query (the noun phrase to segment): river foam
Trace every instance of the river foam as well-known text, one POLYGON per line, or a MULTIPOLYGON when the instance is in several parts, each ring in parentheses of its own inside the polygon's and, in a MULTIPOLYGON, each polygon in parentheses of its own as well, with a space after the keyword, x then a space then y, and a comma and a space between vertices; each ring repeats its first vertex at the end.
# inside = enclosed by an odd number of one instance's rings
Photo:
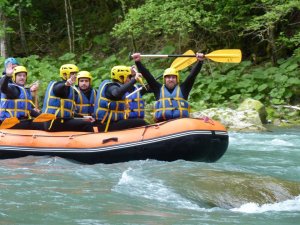
POLYGON ((287 200, 280 202, 269 204, 264 204, 260 205, 257 203, 252 202, 244 204, 238 208, 233 208, 229 210, 236 212, 251 213, 262 213, 270 211, 284 212, 289 211, 300 211, 300 195, 293 199, 287 200))

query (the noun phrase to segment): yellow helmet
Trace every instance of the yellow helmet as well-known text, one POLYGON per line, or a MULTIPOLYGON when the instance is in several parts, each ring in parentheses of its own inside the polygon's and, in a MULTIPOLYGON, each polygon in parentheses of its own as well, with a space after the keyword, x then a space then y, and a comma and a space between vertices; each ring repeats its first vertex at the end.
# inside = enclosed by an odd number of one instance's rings
POLYGON ((119 81, 120 83, 124 83, 127 78, 127 76, 131 75, 131 67, 126 67, 128 66, 119 65, 121 66, 114 66, 111 70, 111 79, 113 79, 119 81), (124 80, 121 79, 121 76, 125 77, 124 78, 124 80))
POLYGON ((73 64, 65 64, 61 66, 60 69, 60 77, 64 79, 65 80, 69 79, 70 77, 70 73, 74 72, 78 72, 79 70, 77 66, 73 64), (64 77, 64 74, 68 75, 67 76, 67 78, 64 77))
POLYGON ((90 73, 91 72, 85 71, 82 71, 78 72, 76 79, 76 85, 78 85, 79 79, 82 78, 86 78, 90 79, 90 85, 92 85, 92 79, 93 79, 90 73))
POLYGON ((13 70, 12 79, 14 83, 16 80, 16 75, 21 72, 25 72, 27 76, 27 72, 28 74, 26 67, 22 66, 16 66, 13 70))
POLYGON ((164 79, 166 77, 164 76, 171 75, 175 75, 177 77, 177 81, 179 84, 179 80, 180 78, 179 73, 176 69, 171 67, 172 68, 168 68, 164 71, 163 76, 164 79))

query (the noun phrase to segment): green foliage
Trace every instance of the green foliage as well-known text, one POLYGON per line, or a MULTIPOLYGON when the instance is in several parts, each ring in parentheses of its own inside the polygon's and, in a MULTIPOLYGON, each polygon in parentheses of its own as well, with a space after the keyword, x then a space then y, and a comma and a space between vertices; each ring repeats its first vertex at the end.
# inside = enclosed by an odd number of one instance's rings
POLYGON ((193 90, 192 91, 190 97, 193 106, 197 110, 205 108, 223 105, 224 106, 235 107, 246 98, 250 97, 262 101, 265 105, 290 104, 292 99, 296 97, 300 97, 299 91, 300 87, 299 67, 300 63, 300 58, 299 49, 297 49, 292 57, 285 60, 279 60, 279 64, 276 68, 266 63, 264 66, 253 66, 248 62, 243 62, 237 67, 226 64, 216 67, 212 63, 206 64, 197 80, 193 90), (226 75, 222 75, 222 70, 227 71, 226 75), (211 78, 208 74, 212 74, 211 78))
MULTIPOLYGON (((191 92, 190 100, 194 109, 210 107, 221 105, 234 107, 245 98, 250 97, 260 100, 267 105, 289 103, 300 97, 299 83, 300 27, 299 23, 300 7, 299 0, 255 0, 251 1, 243 0, 203 0, 199 1, 191 0, 182 1, 174 0, 165 1, 155 0, 142 0, 89 1, 77 0, 72 2, 73 15, 75 32, 75 54, 69 52, 64 2, 47 0, 40 1, 34 0, 15 1, 11 0, 1 0, 0 5, 3 16, 0 23, 0 37, 7 35, 8 55, 20 58, 22 64, 28 67, 30 76, 28 82, 40 80, 41 86, 39 94, 41 99, 49 81, 59 79, 59 67, 65 63, 76 63, 81 70, 87 70, 91 72, 94 78, 94 87, 98 86, 102 80, 110 78, 110 70, 113 66, 122 64, 129 65, 134 63, 128 59, 129 50, 151 53, 158 52, 164 54, 181 53, 188 49, 201 49, 204 53, 212 50, 228 48, 242 48, 244 61, 238 65, 209 62, 205 64, 191 92), (27 47, 31 56, 25 57, 25 52, 21 43, 21 34, 19 21, 22 21, 27 47), (270 55, 280 58, 276 64, 270 62, 270 55), (249 60, 253 54, 256 58, 252 64, 249 60), (22 18, 20 18, 19 9, 22 9, 22 18)), ((172 63, 171 59, 146 59, 142 61, 153 74, 157 76, 172 63)), ((149 103, 153 100, 153 94, 149 94, 145 97, 149 103)), ((182 80, 188 75, 189 70, 181 72, 182 80)), ((1 58, 1 65, 5 60, 1 58)))

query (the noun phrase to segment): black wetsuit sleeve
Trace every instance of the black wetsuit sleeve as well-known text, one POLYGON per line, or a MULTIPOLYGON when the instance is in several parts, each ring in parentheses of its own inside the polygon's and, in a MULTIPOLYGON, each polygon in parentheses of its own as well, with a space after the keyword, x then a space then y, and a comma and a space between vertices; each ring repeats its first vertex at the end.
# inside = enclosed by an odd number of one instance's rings
POLYGON ((41 113, 38 112, 32 109, 30 112, 30 114, 32 117, 36 117, 40 115, 41 113))
POLYGON ((186 99, 187 101, 190 92, 195 81, 196 77, 200 71, 202 67, 203 63, 203 61, 198 61, 197 63, 192 69, 189 75, 181 85, 180 84, 181 91, 183 95, 184 99, 186 99))
POLYGON ((5 77, 1 79, 2 84, 1 82, 0 86, 1 84, 1 93, 2 91, 6 95, 8 99, 15 99, 19 97, 20 93, 20 89, 17 87, 13 85, 8 85, 11 79, 10 77, 4 76, 5 77))
POLYGON ((136 82, 136 80, 135 79, 131 79, 130 82, 127 83, 120 86, 116 84, 112 83, 113 84, 108 84, 108 88, 107 86, 105 94, 107 98, 113 100, 117 101, 118 100, 122 100, 122 99, 126 92, 128 92, 133 86, 136 82))
POLYGON ((157 101, 159 99, 160 95, 160 90, 162 86, 154 77, 144 66, 140 61, 136 61, 135 63, 139 71, 143 76, 146 80, 150 88, 154 94, 157 101))
POLYGON ((65 81, 62 81, 55 83, 53 87, 53 92, 56 97, 59 97, 65 99, 68 97, 69 93, 71 87, 65 85, 65 81))
POLYGON ((140 93, 142 96, 147 93, 150 92, 151 92, 151 89, 150 91, 148 86, 147 89, 147 90, 143 87, 140 91, 140 93))

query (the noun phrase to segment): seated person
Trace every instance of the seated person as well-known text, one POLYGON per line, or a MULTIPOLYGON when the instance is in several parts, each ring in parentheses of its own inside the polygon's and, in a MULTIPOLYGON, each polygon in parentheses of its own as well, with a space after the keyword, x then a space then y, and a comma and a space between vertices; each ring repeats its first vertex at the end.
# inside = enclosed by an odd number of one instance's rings
POLYGON ((74 88, 76 92, 75 93, 76 108, 75 112, 81 116, 93 116, 94 110, 94 103, 96 98, 97 92, 96 90, 92 88, 92 78, 91 74, 87 71, 80 71, 77 76, 76 79, 76 84, 74 88))
POLYGON ((94 113, 99 132, 103 131, 107 132, 108 131, 120 130, 135 127, 143 126, 148 124, 144 120, 139 118, 135 119, 126 120, 126 114, 125 110, 126 106, 125 96, 128 91, 132 88, 141 75, 140 73, 136 73, 133 79, 131 79, 128 83, 124 83, 128 76, 131 75, 131 71, 130 67, 124 66, 114 66, 111 71, 111 80, 104 80, 100 85, 98 90, 94 109, 94 113))
MULTIPOLYGON (((30 90, 24 87, 26 83, 27 79, 27 69, 23 66, 18 66, 14 67, 11 65, 7 69, 5 74, 2 80, 1 89, 1 103, 0 120, 3 121, 8 118, 15 117, 21 121, 15 125, 10 128, 15 129, 22 129, 43 130, 43 124, 39 123, 32 123, 32 117, 36 117, 41 113, 34 107, 30 90)), ((36 85, 32 85, 31 89, 37 89, 36 85)))
POLYGON ((73 64, 66 64, 61 66, 60 71, 60 77, 63 79, 60 81, 51 81, 48 86, 46 92, 42 111, 43 113, 54 114, 57 118, 46 123, 46 131, 78 131, 93 132, 93 125, 91 121, 87 121, 82 119, 74 119, 75 109, 75 90, 72 85, 75 84, 77 74, 79 70, 77 66, 73 64))
POLYGON ((144 66, 141 62, 141 57, 140 53, 135 53, 131 56, 135 61, 136 65, 138 69, 146 80, 155 96, 156 101, 155 105, 155 109, 154 118, 156 122, 160 122, 165 121, 172 119, 189 117, 190 106, 187 100, 190 92, 195 81, 197 75, 201 70, 204 58, 204 54, 200 53, 196 53, 195 57, 196 57, 198 61, 191 71, 190 75, 181 83, 179 73, 175 68, 168 68, 164 71, 163 78, 163 84, 157 81, 153 76, 144 66))

